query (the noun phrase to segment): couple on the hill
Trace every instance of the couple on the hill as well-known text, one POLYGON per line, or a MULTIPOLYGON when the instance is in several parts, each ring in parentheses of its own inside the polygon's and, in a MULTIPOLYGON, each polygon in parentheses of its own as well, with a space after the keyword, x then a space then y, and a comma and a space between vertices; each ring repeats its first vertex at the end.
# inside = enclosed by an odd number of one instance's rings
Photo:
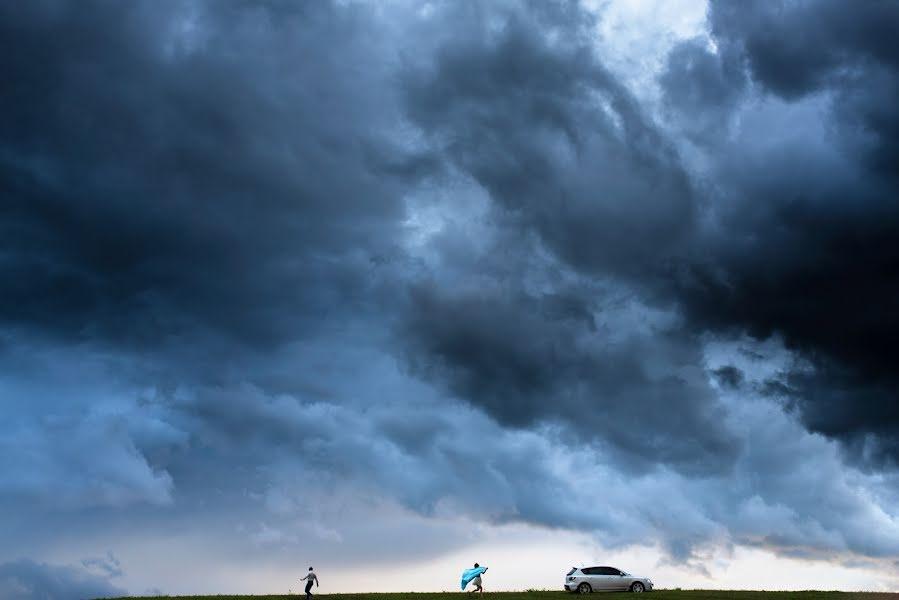
MULTIPOLYGON (((469 594, 473 592, 478 593, 483 593, 482 581, 481 575, 487 571, 487 567, 481 567, 478 563, 474 563, 474 567, 463 572, 462 577, 461 586, 463 590, 470 582, 476 588, 473 590, 469 590, 469 594)), ((311 600, 312 596, 311 588, 312 590, 313 581, 318 588, 319 582, 317 575, 314 572, 312 567, 309 567, 309 571, 307 575, 300 580, 306 582, 305 591, 307 600, 311 600)))

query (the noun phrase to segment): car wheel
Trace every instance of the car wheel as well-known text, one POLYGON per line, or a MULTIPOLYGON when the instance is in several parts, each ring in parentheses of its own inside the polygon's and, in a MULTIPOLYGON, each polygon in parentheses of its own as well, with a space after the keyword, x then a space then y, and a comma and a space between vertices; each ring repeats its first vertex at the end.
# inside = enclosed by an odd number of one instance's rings
POLYGON ((645 588, 643 584, 640 582, 636 582, 632 584, 631 589, 630 591, 634 593, 640 593, 644 592, 645 588))
POLYGON ((592 592, 592 588, 591 587, 588 583, 585 582, 580 584, 577 588, 577 592, 581 594, 587 594, 592 592))

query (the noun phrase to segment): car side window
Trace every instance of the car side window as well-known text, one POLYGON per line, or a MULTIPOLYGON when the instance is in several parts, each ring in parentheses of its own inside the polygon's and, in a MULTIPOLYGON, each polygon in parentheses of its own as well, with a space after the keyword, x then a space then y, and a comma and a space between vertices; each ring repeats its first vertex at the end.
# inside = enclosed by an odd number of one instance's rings
POLYGON ((592 568, 585 568, 581 569, 582 573, 586 575, 594 575, 599 574, 598 572, 598 568, 594 567, 590 567, 592 568))
POLYGON ((617 569, 610 567, 600 567, 601 574, 606 575, 613 575, 617 576, 621 574, 621 572, 617 569))

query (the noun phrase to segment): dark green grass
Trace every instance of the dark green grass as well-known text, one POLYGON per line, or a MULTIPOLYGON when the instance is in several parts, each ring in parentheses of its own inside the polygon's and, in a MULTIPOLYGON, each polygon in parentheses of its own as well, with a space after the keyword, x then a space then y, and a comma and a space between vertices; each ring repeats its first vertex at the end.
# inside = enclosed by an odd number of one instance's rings
MULTIPOLYGON (((899 593, 861 592, 792 591, 744 591, 722 590, 675 590, 657 589, 642 600, 899 600, 899 593)), ((469 596, 464 592, 441 592, 437 593, 389 593, 343 594, 315 594, 315 600, 469 600, 469 596)), ((557 600, 576 600, 579 596, 559 591, 538 591, 520 592, 485 592, 482 597, 472 595, 470 600, 557 600)), ((304 593, 289 595, 226 595, 204 596, 174 596, 132 597, 127 600, 161 600, 166 599, 193 600, 304 600, 304 593)), ((589 600, 634 600, 635 595, 623 592, 595 594, 589 596, 589 600)))

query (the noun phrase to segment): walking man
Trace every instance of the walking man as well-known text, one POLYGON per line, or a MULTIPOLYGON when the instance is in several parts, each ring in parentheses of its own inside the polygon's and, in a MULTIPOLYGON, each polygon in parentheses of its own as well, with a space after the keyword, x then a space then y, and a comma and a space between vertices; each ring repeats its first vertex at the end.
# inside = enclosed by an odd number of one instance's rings
POLYGON ((311 589, 314 582, 317 588, 319 586, 319 582, 317 576, 314 572, 312 567, 310 565, 308 574, 300 581, 307 580, 306 587, 305 585, 306 600, 312 600, 312 594, 311 589))

